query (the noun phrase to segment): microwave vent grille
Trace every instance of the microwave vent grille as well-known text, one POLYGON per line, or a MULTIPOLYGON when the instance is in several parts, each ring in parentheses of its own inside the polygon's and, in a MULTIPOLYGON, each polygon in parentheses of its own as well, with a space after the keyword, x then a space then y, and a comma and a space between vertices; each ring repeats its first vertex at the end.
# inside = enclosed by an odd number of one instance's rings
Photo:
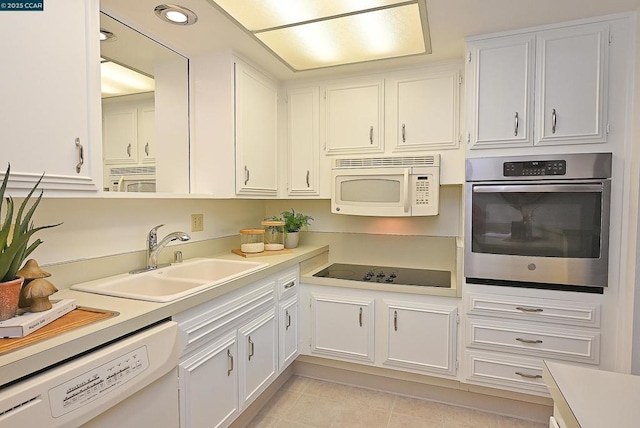
POLYGON ((129 175, 150 175, 155 174, 156 170, 156 166, 141 166, 137 167, 115 167, 110 169, 110 175, 116 176, 129 175))
POLYGON ((439 166, 439 156, 428 155, 430 156, 416 156, 394 157, 379 157, 357 158, 346 158, 336 159, 335 164, 336 168, 351 168, 384 167, 420 166, 439 166))

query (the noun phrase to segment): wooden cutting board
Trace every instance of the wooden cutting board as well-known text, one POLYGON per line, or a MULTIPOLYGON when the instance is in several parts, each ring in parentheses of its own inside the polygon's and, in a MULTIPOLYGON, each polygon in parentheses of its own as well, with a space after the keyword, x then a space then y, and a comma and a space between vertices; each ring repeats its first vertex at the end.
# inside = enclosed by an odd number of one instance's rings
POLYGON ((24 337, 18 338, 0 338, 0 355, 30 345, 39 341, 47 339, 76 328, 114 316, 118 314, 117 312, 96 309, 84 307, 77 307, 77 308, 59 318, 47 325, 24 337))

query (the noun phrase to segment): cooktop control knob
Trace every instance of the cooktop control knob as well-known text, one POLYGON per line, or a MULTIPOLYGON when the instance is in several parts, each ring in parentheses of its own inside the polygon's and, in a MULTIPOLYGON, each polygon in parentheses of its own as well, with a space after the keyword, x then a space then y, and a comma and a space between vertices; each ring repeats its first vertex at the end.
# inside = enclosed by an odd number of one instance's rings
POLYGON ((388 276, 391 278, 396 278, 397 276, 395 272, 392 273, 388 276))
POLYGON ((390 283, 394 282, 394 277, 395 276, 391 275, 389 277, 384 280, 388 283, 390 283))

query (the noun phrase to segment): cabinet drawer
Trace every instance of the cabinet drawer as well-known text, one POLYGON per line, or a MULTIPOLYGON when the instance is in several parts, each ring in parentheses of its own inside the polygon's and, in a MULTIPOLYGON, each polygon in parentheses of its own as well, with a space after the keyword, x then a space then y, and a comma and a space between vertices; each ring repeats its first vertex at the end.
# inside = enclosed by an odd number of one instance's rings
POLYGON ((472 383, 495 385, 520 392, 535 393, 542 395, 549 396, 547 388, 542 378, 542 360, 522 357, 510 356, 498 354, 478 352, 467 352, 467 358, 464 359, 466 364, 467 382, 472 383))
POLYGON ((596 303, 578 303, 566 301, 509 296, 498 296, 468 293, 467 298, 467 313, 471 315, 483 315, 553 323, 558 324, 575 325, 589 327, 600 327, 600 305, 596 303))
POLYGON ((287 299, 297 294, 297 290, 299 283, 299 270, 298 266, 295 267, 284 272, 278 276, 276 283, 276 292, 280 301, 287 299))
POLYGON ((528 324, 519 324, 504 322, 498 322, 476 319, 469 319, 467 323, 467 345, 472 348, 512 352, 522 354, 595 364, 599 363, 599 343, 600 333, 583 330, 556 329, 551 327, 528 324))

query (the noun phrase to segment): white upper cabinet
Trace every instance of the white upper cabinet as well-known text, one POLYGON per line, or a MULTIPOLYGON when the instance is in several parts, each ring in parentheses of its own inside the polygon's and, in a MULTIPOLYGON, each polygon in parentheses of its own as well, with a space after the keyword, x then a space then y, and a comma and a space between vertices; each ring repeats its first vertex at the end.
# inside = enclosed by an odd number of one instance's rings
POLYGON ((468 131, 467 138, 470 149, 597 143, 607 143, 608 76, 609 72, 609 23, 590 23, 516 35, 503 35, 475 38, 468 42, 467 63, 467 74, 471 78, 467 90, 468 131))
POLYGON ((383 139, 384 133, 384 79, 379 79, 348 82, 338 82, 327 85, 325 92, 325 150, 327 154, 375 153, 382 152, 384 145, 383 139))
POLYGON ((287 125, 288 131, 287 135, 288 155, 288 175, 287 196, 319 196, 319 89, 316 85, 312 87, 291 89, 287 91, 286 99, 287 105, 287 125))
POLYGON ((534 36, 526 35, 499 38, 469 43, 467 57, 468 88, 467 93, 468 113, 468 139, 472 148, 489 147, 520 147, 532 144, 533 94, 534 52, 534 36))
POLYGON ((97 0, 48 1, 43 11, 5 12, 0 14, 0 50, 2 54, 2 65, 0 69, 0 91, 3 101, 0 105, 0 127, 2 134, 2 156, 0 170, 4 173, 7 163, 11 164, 11 188, 31 188, 42 173, 46 172, 42 188, 70 191, 97 191, 101 186, 101 142, 99 44, 97 35, 99 30, 99 4, 97 0))
POLYGON ((240 195, 246 194, 253 195, 267 195, 276 196, 277 190, 277 85, 258 71, 240 61, 235 61, 235 100, 236 164, 236 193, 240 195))
POLYGON ((458 68, 440 72, 424 72, 404 78, 392 79, 388 81, 390 95, 387 101, 387 107, 386 111, 389 135, 393 131, 392 141, 394 145, 392 151, 409 151, 457 148, 459 144, 459 90, 461 78, 458 68))
POLYGON ((598 143, 606 141, 609 24, 592 24, 566 28, 538 33, 536 41, 537 48, 536 101, 538 118, 536 144, 598 143))

